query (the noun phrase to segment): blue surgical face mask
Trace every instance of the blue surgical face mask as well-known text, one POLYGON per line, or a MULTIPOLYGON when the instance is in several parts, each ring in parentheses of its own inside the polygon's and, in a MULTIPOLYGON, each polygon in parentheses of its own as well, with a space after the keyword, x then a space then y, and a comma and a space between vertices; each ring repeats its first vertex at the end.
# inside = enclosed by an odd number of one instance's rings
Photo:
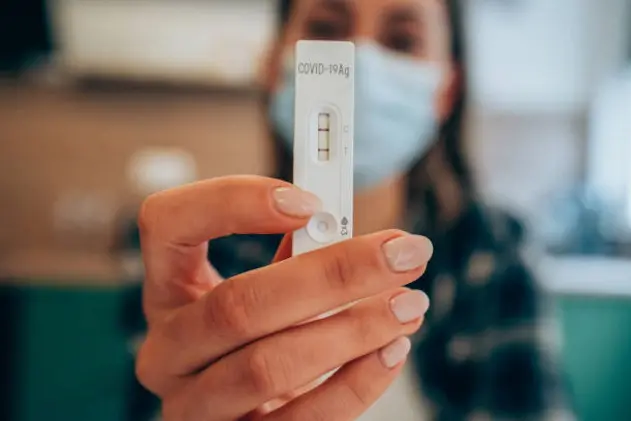
MULTIPOLYGON (((428 149, 436 135, 438 125, 434 105, 443 74, 440 67, 396 54, 370 42, 356 46, 354 170, 355 187, 360 190, 376 185, 396 175, 406 172, 428 149)), ((292 57, 288 54, 285 58, 284 74, 279 88, 272 97, 270 107, 270 117, 282 140, 293 146, 295 75, 292 57)))

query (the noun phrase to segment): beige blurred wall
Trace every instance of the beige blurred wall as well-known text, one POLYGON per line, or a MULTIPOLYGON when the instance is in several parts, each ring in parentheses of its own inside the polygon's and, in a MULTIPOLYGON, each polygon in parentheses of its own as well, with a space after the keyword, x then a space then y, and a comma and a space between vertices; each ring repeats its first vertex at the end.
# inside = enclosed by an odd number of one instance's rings
POLYGON ((180 92, 86 92, 28 87, 0 86, 0 252, 6 255, 17 251, 77 249, 97 253, 106 251, 112 240, 115 222, 94 229, 87 238, 69 239, 67 233, 55 231, 55 202, 70 192, 96 195, 116 208, 133 207, 137 201, 125 173, 129 157, 136 151, 146 146, 179 146, 195 155, 200 177, 205 178, 232 173, 266 173, 269 168, 269 146, 264 132, 258 100, 252 94, 180 92))
MULTIPOLYGON (((119 273, 107 256, 118 226, 113 217, 84 231, 59 229, 55 204, 70 193, 98 199, 111 208, 132 210, 139 200, 134 194, 126 173, 126 165, 133 152, 152 146, 178 146, 192 153, 196 160, 200 178, 239 173, 268 174, 271 168, 270 147, 264 127, 259 101, 254 95, 189 91, 134 92, 126 90, 91 92, 0 85, 0 272, 47 274, 53 272, 65 277, 67 273, 119 273)), ((580 177, 583 158, 584 115, 487 115, 479 112, 471 116, 469 149, 480 191, 488 202, 510 208, 529 218, 535 227, 544 205, 555 194, 572 186, 580 177)))

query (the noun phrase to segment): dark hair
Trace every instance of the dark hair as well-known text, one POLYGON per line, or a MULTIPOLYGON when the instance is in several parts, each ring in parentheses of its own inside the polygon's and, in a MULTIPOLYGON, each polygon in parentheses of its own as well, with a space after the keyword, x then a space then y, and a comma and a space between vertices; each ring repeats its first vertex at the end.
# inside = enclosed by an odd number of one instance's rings
POLYGON ((292 4, 294 0, 280 0, 279 5, 279 15, 281 26, 285 24, 287 22, 291 10, 292 4))
MULTIPOLYGON (((464 0, 445 0, 451 29, 451 55, 460 76, 458 81, 459 89, 450 114, 443 122, 439 134, 439 140, 434 146, 432 150, 409 171, 409 198, 420 198, 424 194, 421 190, 427 179, 426 160, 440 159, 457 179, 462 189, 462 194, 466 196, 473 192, 472 181, 467 163, 463 153, 463 125, 467 100, 466 76, 466 60, 465 53, 463 20, 461 2, 464 0)), ((294 0, 280 0, 279 11, 280 27, 282 28, 288 20, 294 0)), ((290 160, 290 156, 286 150, 280 150, 278 155, 280 176, 287 179, 291 177, 290 170, 283 165, 290 160)), ((462 199, 471 199, 469 196, 462 199)))

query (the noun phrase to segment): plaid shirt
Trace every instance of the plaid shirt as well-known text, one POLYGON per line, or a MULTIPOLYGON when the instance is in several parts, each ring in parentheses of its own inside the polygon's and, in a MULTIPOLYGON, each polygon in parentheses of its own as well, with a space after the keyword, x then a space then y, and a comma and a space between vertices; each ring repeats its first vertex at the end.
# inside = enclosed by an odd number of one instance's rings
MULTIPOLYGON (((556 338, 546 297, 519 255, 520 226, 515 220, 504 214, 486 208, 474 200, 468 199, 471 195, 441 163, 443 159, 439 149, 434 151, 423 171, 424 179, 416 180, 415 197, 422 200, 411 201, 408 214, 410 231, 428 236, 433 241, 435 252, 426 272, 412 287, 426 291, 432 303, 423 327, 414 341, 413 364, 434 421, 505 421, 513 420, 536 421, 559 421, 574 420, 572 413, 566 406, 565 385, 557 360, 556 338)), ((209 259, 223 276, 228 277, 269 264, 282 236, 238 235, 213 241, 209 249, 209 259)))

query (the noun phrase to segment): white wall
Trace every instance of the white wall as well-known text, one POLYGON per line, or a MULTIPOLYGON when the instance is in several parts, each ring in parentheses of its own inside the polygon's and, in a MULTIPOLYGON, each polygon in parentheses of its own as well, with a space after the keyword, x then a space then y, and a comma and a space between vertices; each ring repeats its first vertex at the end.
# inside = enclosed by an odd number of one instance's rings
POLYGON ((583 166, 583 121, 579 115, 568 114, 526 116, 477 112, 470 125, 469 154, 473 161, 477 183, 484 198, 489 202, 512 210, 535 221, 546 212, 545 206, 554 196, 575 186, 582 174, 583 166))
POLYGON ((590 17, 588 29, 591 35, 590 42, 586 47, 591 70, 590 79, 593 94, 602 87, 603 82, 611 77, 613 73, 617 73, 630 58, 631 50, 631 0, 602 0, 589 2, 589 13, 590 17))
POLYGON ((576 185, 584 177, 590 105, 603 79, 620 66, 625 49, 625 42, 631 23, 631 0, 515 0, 511 1, 471 0, 468 4, 467 22, 469 30, 471 77, 474 112, 471 117, 469 146, 482 192, 489 201, 518 210, 536 218, 546 211, 545 206, 550 198, 576 185))
POLYGON ((587 100, 587 84, 589 72, 587 49, 589 34, 590 3, 603 3, 595 0, 515 0, 505 1, 483 0, 469 0, 468 5, 467 23, 469 30, 468 38, 470 49, 470 67, 474 100, 486 108, 519 111, 567 111, 585 105, 587 100))
POLYGON ((138 0, 132 1, 112 0, 56 0, 51 3, 55 21, 55 35, 61 49, 60 58, 67 71, 79 74, 85 73, 154 79, 166 79, 216 84, 242 85, 252 83, 261 59, 275 30, 275 2, 271 0, 220 0, 208 1, 186 0, 138 0))

